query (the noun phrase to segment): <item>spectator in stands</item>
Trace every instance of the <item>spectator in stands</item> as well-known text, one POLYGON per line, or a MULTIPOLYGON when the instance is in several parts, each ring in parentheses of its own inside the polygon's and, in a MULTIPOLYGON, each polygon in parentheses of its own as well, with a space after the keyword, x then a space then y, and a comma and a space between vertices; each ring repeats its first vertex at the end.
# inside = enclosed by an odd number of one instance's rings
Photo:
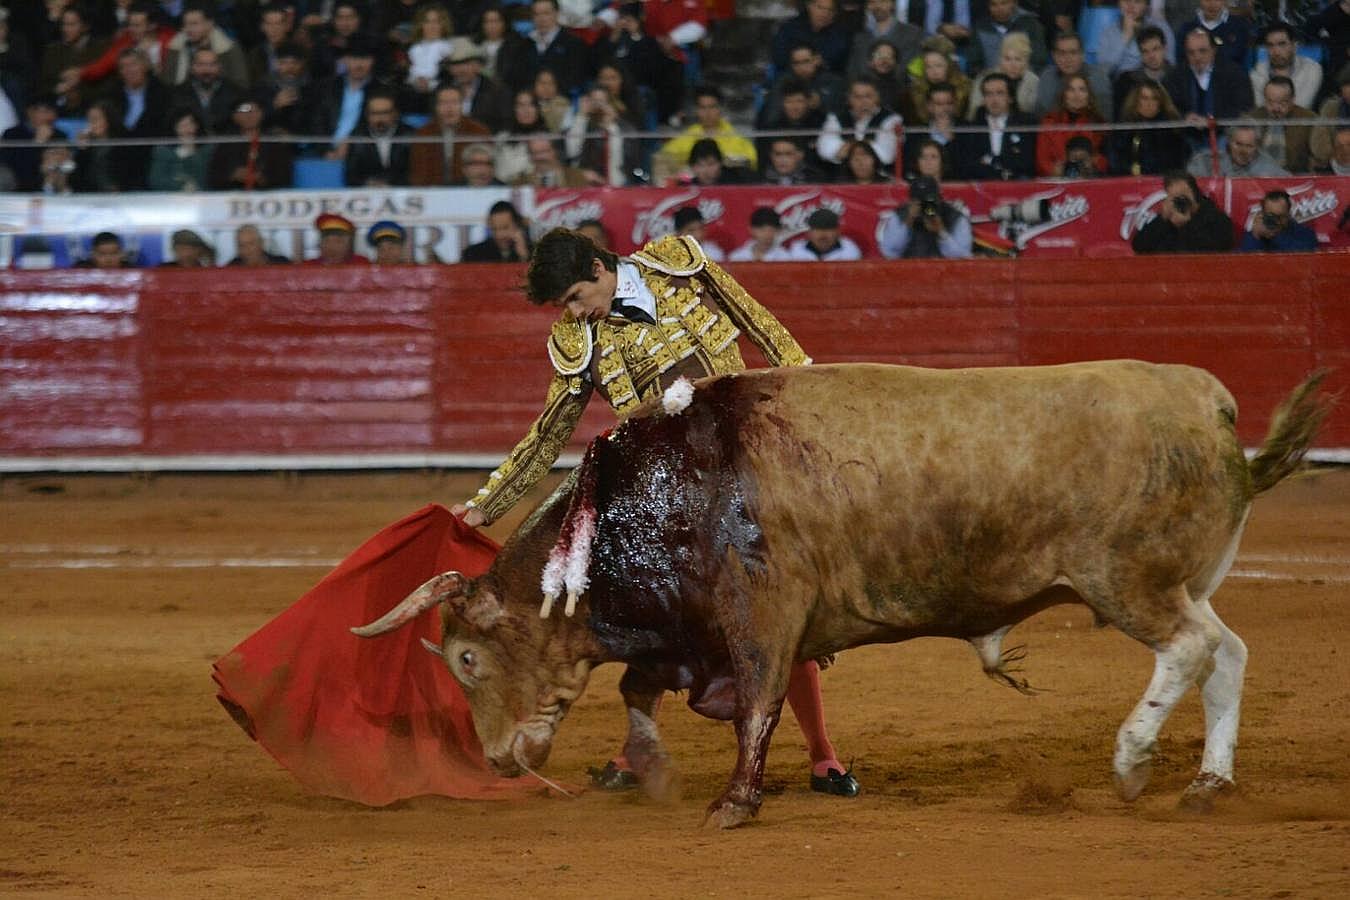
POLYGON ((848 141, 869 141, 887 171, 895 164, 898 150, 898 130, 901 124, 900 118, 895 112, 880 106, 880 95, 875 82, 862 75, 850 84, 845 111, 838 113, 829 113, 815 146, 818 156, 836 172, 843 161, 848 141))
MULTIPOLYGON (((1089 165, 1095 174, 1104 174, 1108 168, 1108 162, 1104 153, 1105 135, 1102 131, 1066 130, 1043 131, 1037 139, 1037 175, 1054 177, 1085 177, 1081 164, 1070 167, 1068 143, 1076 137, 1083 137, 1091 146, 1089 165)), ((1065 78, 1058 98, 1052 110, 1042 120, 1043 126, 1069 126, 1104 123, 1105 119, 1098 108, 1086 78, 1081 75, 1070 75, 1065 78)))
POLYGON ((22 33, 11 33, 8 8, 0 8, 0 90, 18 111, 31 95, 37 67, 34 61, 33 50, 22 33))
POLYGON ((590 238, 601 249, 611 249, 611 243, 608 232, 602 222, 597 219, 585 219, 578 223, 576 230, 590 238))
POLYGON ((614 108, 617 119, 622 129, 628 131, 640 131, 645 129, 647 122, 647 112, 642 96, 627 69, 622 64, 611 62, 598 65, 594 84, 605 92, 607 100, 614 108))
POLYGON ((764 183, 780 186, 792 186, 817 183, 823 180, 821 174, 807 165, 805 152, 798 140, 786 137, 779 137, 771 140, 766 157, 769 162, 761 176, 764 183))
POLYGON ((1232 220, 1206 196, 1202 194, 1194 177, 1186 172, 1174 171, 1163 175, 1163 183, 1166 194, 1158 214, 1134 234, 1131 243, 1136 254, 1227 252, 1234 247, 1234 228, 1232 220))
POLYGON ((835 262, 842 261, 854 261, 862 259, 861 250, 853 240, 841 233, 840 215, 830 209, 822 207, 813 211, 806 220, 807 232, 804 238, 789 245, 788 256, 791 261, 835 262))
POLYGON ((177 268, 192 269, 210 267, 214 265, 214 253, 201 236, 191 229, 183 229, 173 232, 170 243, 172 259, 160 264, 159 268, 177 268))
POLYGON ((524 219, 513 204, 507 201, 498 201, 491 206, 487 219, 488 238, 465 249, 461 256, 460 262, 496 262, 519 263, 528 261, 532 248, 528 236, 528 229, 524 219))
POLYGON ((716 141, 710 138, 697 140, 689 152, 688 169, 691 184, 700 187, 746 183, 747 179, 744 168, 731 168, 724 166, 723 157, 716 141))
POLYGON ((307 133, 311 111, 306 104, 311 92, 305 53, 298 44, 288 42, 278 47, 275 54, 276 72, 266 76, 255 86, 255 96, 263 102, 267 113, 267 123, 287 134, 300 135, 307 133))
POLYGON ((918 258, 968 258, 972 255, 973 237, 969 219, 957 208, 943 199, 938 180, 922 175, 911 183, 908 202, 884 217, 879 243, 882 255, 887 259, 918 258))
POLYGON ((100 101, 89 108, 86 120, 87 128, 76 137, 75 163, 77 167, 72 186, 77 193, 113 193, 144 188, 145 170, 133 171, 128 147, 110 145, 109 141, 116 141, 124 137, 124 133, 116 119, 114 107, 107 101, 100 101))
POLYGON ((561 141, 547 135, 536 134, 525 141, 529 162, 529 168, 515 183, 539 187, 562 187, 573 188, 586 187, 591 183, 584 172, 576 167, 565 164, 562 157, 561 141))
POLYGON ((1180 39, 1187 64, 1177 67, 1163 84, 1185 121, 1198 128, 1204 127, 1207 115, 1222 119, 1239 117, 1254 106, 1251 83, 1245 70, 1225 57, 1218 56, 1214 35, 1202 28, 1194 28, 1180 39))
MULTIPOLYGON (((1111 132, 1108 140, 1110 168, 1113 173, 1120 175, 1160 175, 1167 171, 1184 168, 1190 154, 1184 137, 1179 129, 1140 128, 1111 132)), ((1173 103, 1161 86, 1151 82, 1143 82, 1134 87, 1124 100, 1121 116, 1122 123, 1155 125, 1167 122, 1180 123, 1180 117, 1173 103)))
POLYGON ((533 27, 527 35, 524 47, 525 56, 517 75, 526 81, 514 87, 520 88, 532 84, 540 68, 551 68, 556 75, 561 93, 568 93, 582 87, 590 77, 589 50, 582 40, 559 25, 559 5, 557 0, 533 0, 530 6, 533 27))
POLYGON ((406 230, 396 222, 389 220, 381 220, 373 224, 368 231, 367 242, 375 251, 374 265, 400 265, 415 262, 408 253, 406 230))
POLYGON ((184 83, 173 89, 170 100, 172 106, 192 109, 206 126, 207 134, 218 134, 228 129, 232 111, 243 95, 234 85, 222 79, 220 66, 216 53, 212 50, 203 48, 196 51, 191 60, 191 77, 184 83))
POLYGON ((1311 38, 1325 44, 1327 63, 1326 72, 1338 72, 1350 62, 1350 0, 1331 0, 1320 11, 1306 20, 1305 31, 1311 38))
POLYGON ((536 98, 530 90, 521 90, 515 94, 512 120, 507 128, 496 135, 496 176, 507 184, 521 182, 530 169, 530 159, 526 141, 532 135, 543 134, 546 130, 536 98))
POLYGON ((86 100, 79 93, 78 70, 100 58, 105 48, 105 43, 91 36, 88 12, 81 6, 69 5, 60 14, 59 39, 47 45, 42 52, 38 92, 55 94, 64 108, 71 111, 79 110, 86 100), (76 73, 74 78, 64 76, 72 70, 76 73))
POLYGON ((869 185, 888 184, 892 180, 880 160, 874 148, 866 141, 851 141, 846 150, 841 170, 836 179, 838 183, 852 185, 869 185))
POLYGON ((50 95, 38 94, 29 99, 24 112, 25 121, 6 130, 0 136, 0 162, 7 166, 14 174, 17 190, 25 192, 37 191, 43 184, 41 165, 42 152, 40 148, 7 146, 12 142, 66 142, 70 136, 56 126, 57 114, 56 99, 50 95))
POLYGON ((1199 0, 1195 15, 1178 26, 1176 38, 1184 44, 1192 32, 1201 31, 1210 36, 1217 54, 1236 66, 1245 69, 1247 55, 1252 43, 1251 20, 1241 16, 1230 15, 1226 0, 1199 0))
POLYGON ((503 83, 510 81, 500 67, 501 61, 522 60, 524 38, 510 24, 501 6, 494 3, 481 10, 477 27, 472 38, 483 54, 483 73, 503 83))
MULTIPOLYGON (((982 72, 997 62, 1001 56, 1003 39, 1010 33, 1022 33, 1027 36, 1031 49, 1030 64, 1039 69, 1048 64, 1049 58, 1043 27, 1036 17, 1020 8, 1016 0, 988 0, 988 13, 976 18, 971 39, 966 49, 966 64, 971 71, 982 72)), ((1127 2, 1143 4, 1146 0, 1122 0, 1122 5, 1127 2)))
POLYGON ((1286 191, 1279 189, 1267 192, 1262 199, 1260 212, 1253 219, 1249 228, 1244 234, 1238 248, 1239 252, 1312 252, 1318 248, 1318 238, 1313 229, 1295 220, 1292 215, 1292 199, 1286 191))
POLYGON ((570 97, 561 94, 557 77, 551 69, 545 67, 538 70, 531 88, 537 101, 546 130, 553 133, 562 133, 565 124, 572 118, 573 106, 570 97))
POLYGON ((1137 48, 1138 59, 1136 64, 1119 72, 1113 82, 1113 99, 1118 110, 1126 97, 1136 85, 1150 83, 1162 86, 1175 68, 1167 55, 1168 47, 1163 30, 1152 25, 1145 25, 1137 31, 1133 46, 1137 48))
POLYGON ((370 41, 362 36, 354 36, 347 41, 341 60, 344 73, 318 85, 315 95, 310 134, 329 136, 333 146, 326 155, 331 159, 343 159, 345 140, 360 124, 368 90, 379 85, 374 76, 375 51, 370 41))
POLYGON ((261 233, 256 225, 246 224, 236 228, 235 237, 236 255, 227 265, 232 266, 257 267, 270 265, 289 264, 290 260, 286 257, 268 251, 261 233))
POLYGON ((1277 75, 1270 78, 1264 89, 1264 104, 1250 113, 1250 118, 1267 120, 1271 123, 1260 128, 1259 137, 1262 149, 1292 174, 1308 173, 1312 167, 1310 146, 1311 126, 1288 124, 1294 121, 1316 118, 1314 113, 1293 103, 1294 86, 1291 80, 1284 76, 1277 75))
POLYGON ((915 177, 917 154, 924 145, 931 142, 937 147, 942 158, 942 177, 954 177, 956 170, 956 150, 954 129, 957 124, 957 112, 958 106, 956 92, 952 86, 942 83, 935 83, 928 88, 924 115, 925 129, 916 128, 907 137, 903 153, 902 175, 906 181, 915 177))
POLYGON ((410 157, 410 144, 394 140, 413 135, 412 129, 402 123, 395 93, 389 88, 377 87, 367 90, 363 123, 353 133, 345 154, 345 182, 348 187, 367 186, 401 186, 409 184, 410 157))
POLYGON ((956 139, 955 151, 957 175, 961 178, 971 180, 1009 180, 1031 178, 1035 173, 1037 134, 1029 129, 1034 127, 1036 120, 1015 110, 1013 105, 1011 80, 1001 72, 992 72, 984 76, 980 83, 984 102, 969 123, 980 128, 980 132, 959 134, 956 139))
MULTIPOLYGON (((265 133, 263 128, 264 110, 260 102, 246 98, 236 105, 232 115, 234 130, 241 141, 216 145, 210 167, 209 182, 213 190, 268 190, 291 187, 293 178, 293 144, 264 140, 265 137, 276 137, 276 132, 265 133)), ((353 153, 349 153, 346 164, 350 167, 355 157, 353 153)))
MULTIPOLYGON (((1337 74, 1335 80, 1338 92, 1326 98, 1318 111, 1319 118, 1350 120, 1350 63, 1346 63, 1337 74)), ((1325 170, 1333 154, 1333 146, 1335 133, 1346 126, 1317 126, 1313 128, 1310 138, 1310 151, 1315 165, 1325 170)))
POLYGON ((304 262, 306 266, 369 265, 369 259, 356 253, 354 249, 355 233, 355 225, 348 219, 335 213, 323 213, 315 218, 315 228, 320 232, 319 245, 319 256, 304 262))
POLYGON ((45 195, 60 196, 71 194, 74 189, 74 177, 76 170, 74 154, 69 145, 61 144, 42 148, 39 160, 38 184, 34 190, 45 195))
POLYGON ((949 177, 951 170, 951 162, 941 145, 931 139, 924 138, 914 142, 912 161, 908 170, 904 172, 905 180, 910 182, 920 177, 928 177, 940 183, 949 177))
POLYGON ((837 0, 805 0, 804 11, 795 17, 787 20, 780 25, 772 40, 771 61, 779 71, 786 71, 790 65, 789 52, 794 47, 805 44, 814 48, 822 56, 826 68, 842 76, 847 65, 852 36, 843 26, 836 22, 838 6, 837 0))
POLYGON ((897 111, 904 100, 903 70, 899 65, 897 47, 883 38, 873 41, 867 64, 859 75, 871 78, 876 84, 879 91, 881 104, 885 107, 897 111))
POLYGON ((959 109, 966 108, 972 89, 971 81, 960 69, 958 62, 952 53, 942 50, 941 46, 950 46, 943 38, 939 38, 921 54, 919 75, 911 75, 908 93, 908 103, 906 107, 898 111, 909 124, 927 124, 927 95, 932 86, 938 84, 950 85, 954 89, 959 109))
POLYGON ((413 15, 411 34, 411 44, 407 49, 409 64, 405 82, 415 96, 421 98, 420 109, 426 110, 428 100, 438 80, 441 61, 450 55, 453 47, 452 39, 453 29, 449 15, 445 7, 440 5, 422 5, 413 15))
POLYGON ((677 120, 683 103, 684 81, 683 62, 669 53, 653 36, 646 33, 643 15, 643 3, 629 2, 614 8, 616 20, 608 35, 597 44, 595 51, 598 64, 614 63, 627 69, 635 83, 649 89, 655 99, 657 119, 663 123, 673 123, 677 120))
POLYGON ((112 269, 133 268, 126 256, 123 243, 119 236, 114 233, 106 231, 96 234, 92 240, 89 257, 75 264, 75 268, 112 269))
POLYGON ((148 2, 138 2, 128 9, 125 27, 118 31, 101 55, 82 67, 69 69, 62 73, 62 90, 69 90, 78 84, 95 88, 119 70, 124 51, 138 50, 142 53, 151 74, 156 74, 160 63, 166 58, 169 44, 175 33, 171 27, 158 25, 156 9, 148 2))
POLYGON ((183 5, 182 30, 169 41, 162 75, 168 84, 180 86, 197 77, 195 66, 198 55, 204 51, 210 51, 216 58, 220 77, 234 87, 241 89, 249 87, 247 64, 241 48, 216 25, 211 4, 200 0, 188 0, 183 5))
POLYGON ((464 176, 462 162, 467 139, 490 139, 491 131, 487 126, 463 115, 462 108, 463 96, 459 87, 451 83, 442 85, 434 92, 433 117, 415 133, 421 137, 440 137, 440 143, 418 143, 410 146, 410 184, 417 186, 435 186, 460 183, 464 176))
POLYGON ((339 78, 346 74, 348 52, 354 43, 359 44, 362 52, 369 51, 372 61, 371 73, 375 72, 374 63, 378 42, 368 35, 365 28, 364 7, 355 0, 338 0, 332 4, 331 22, 324 22, 321 18, 310 34, 312 77, 316 82, 339 78))
POLYGON ((925 36, 924 28, 896 17, 897 4, 892 0, 866 0, 866 11, 863 28, 855 37, 846 73, 847 77, 852 78, 865 73, 868 68, 873 50, 878 41, 885 41, 892 45, 896 51, 898 73, 902 75, 908 62, 918 54, 925 36))
POLYGON ((1088 86, 1093 99, 1093 105, 1103 121, 1109 121, 1113 114, 1113 100, 1110 80, 1103 66, 1095 64, 1087 65, 1081 38, 1074 32, 1065 32, 1055 36, 1052 53, 1053 63, 1041 72, 1038 84, 1036 114, 1045 115, 1051 112, 1055 107, 1066 79, 1072 75, 1081 76, 1088 86))
POLYGON ((660 152, 678 167, 686 161, 694 143, 703 138, 714 138, 723 152, 724 164, 746 166, 752 169, 757 165, 757 154, 754 144, 744 137, 723 117, 721 91, 711 85, 701 85, 694 90, 696 122, 661 147, 660 152))
POLYGON ((1156 31, 1162 37, 1164 58, 1167 64, 1174 63, 1176 58, 1175 39, 1169 26, 1162 16, 1150 11, 1148 0, 1118 0, 1120 18, 1107 24, 1099 35, 1096 60, 1112 79, 1142 66, 1142 56, 1139 41, 1146 32, 1151 35, 1156 31))
POLYGON ((513 104, 515 97, 510 89, 483 74, 483 52, 476 44, 458 44, 443 63, 443 68, 448 68, 451 82, 459 86, 464 96, 463 107, 464 114, 496 131, 507 129, 513 119, 513 104))
POLYGON ((492 147, 485 143, 476 143, 465 146, 462 157, 463 179, 454 183, 460 186, 477 187, 502 186, 506 183, 495 177, 495 156, 492 147))
POLYGON ((816 49, 806 44, 792 47, 789 54, 790 69, 777 78, 766 99, 762 110, 774 110, 780 105, 783 92, 789 84, 803 83, 809 91, 808 98, 813 109, 820 109, 822 118, 829 113, 843 110, 848 85, 842 77, 826 68, 822 57, 816 49))
POLYGON ((789 261, 791 258, 788 252, 781 244, 781 234, 782 228, 780 216, 774 208, 767 206, 759 206, 752 212, 749 222, 750 239, 728 255, 728 262, 776 262, 789 261))
POLYGON ((216 147, 197 143, 205 129, 198 115, 188 107, 172 110, 169 117, 176 144, 157 144, 153 147, 148 178, 149 190, 176 192, 193 192, 207 189, 209 182, 208 173, 216 147))
POLYGON ((569 123, 566 135, 566 157, 584 173, 590 184, 620 186, 627 184, 629 174, 641 166, 640 148, 636 140, 625 140, 622 132, 636 130, 633 123, 624 121, 609 92, 602 87, 595 87, 580 98, 577 113, 569 123))
MULTIPOLYGON (((820 109, 810 104, 811 91, 803 81, 793 78, 782 85, 781 99, 775 108, 763 108, 757 127, 763 131, 794 131, 804 133, 787 137, 798 144, 802 152, 802 161, 807 169, 817 174, 823 167, 815 153, 815 140, 824 124, 826 114, 820 109)), ((756 143, 759 159, 766 174, 771 164, 769 153, 772 145, 785 136, 760 137, 756 143)))
POLYGON ((602 11, 595 18, 613 28, 625 10, 636 12, 640 18, 643 30, 655 40, 668 56, 683 67, 688 61, 688 50, 703 41, 707 35, 708 5, 700 0, 654 0, 654 2, 620 4, 602 11))
POLYGON ((1197 177, 1209 177, 1213 175, 1228 177, 1269 177, 1286 176, 1291 174, 1261 148, 1258 130, 1252 126, 1231 126, 1228 131, 1223 149, 1219 152, 1217 164, 1210 150, 1206 149, 1193 153, 1187 165, 1187 171, 1197 177))
POLYGON ((1254 97, 1260 97, 1272 76, 1286 76, 1294 86, 1294 102, 1300 107, 1312 109, 1316 103, 1323 80, 1322 66, 1316 61, 1297 52, 1298 46, 1293 26, 1278 20, 1266 28, 1263 38, 1263 44, 1267 52, 1267 59, 1257 62, 1249 72, 1254 97))
POLYGON ((719 244, 708 237, 706 231, 706 221, 697 206, 689 205, 677 209, 672 217, 675 236, 688 236, 694 238, 699 244, 708 258, 716 262, 723 262, 726 258, 725 252, 719 244))
MULTIPOLYGON (((1006 76, 1010 83, 1014 102, 1013 109, 1029 116, 1034 113, 1039 82, 1039 75, 1029 69, 1030 43, 1026 35, 1019 32, 1012 32, 1003 38, 997 68, 980 74, 981 78, 991 72, 997 72, 1006 76)), ((973 115, 984 102, 980 87, 980 79, 975 80, 968 103, 969 115, 973 115)))
POLYGON ((256 87, 274 80, 278 74, 278 50, 294 41, 291 8, 285 3, 274 0, 262 6, 259 16, 262 39, 249 49, 245 55, 249 84, 256 87))
MULTIPOLYGON (((170 91, 153 75, 150 62, 140 48, 130 47, 121 52, 117 61, 117 79, 108 96, 115 109, 117 119, 129 137, 142 138, 162 136, 168 131, 166 119, 170 103, 170 91)), ((148 146, 140 156, 148 161, 149 151, 148 146)))
POLYGON ((1327 174, 1342 176, 1350 175, 1350 126, 1340 126, 1333 135, 1328 159, 1321 171, 1327 174))

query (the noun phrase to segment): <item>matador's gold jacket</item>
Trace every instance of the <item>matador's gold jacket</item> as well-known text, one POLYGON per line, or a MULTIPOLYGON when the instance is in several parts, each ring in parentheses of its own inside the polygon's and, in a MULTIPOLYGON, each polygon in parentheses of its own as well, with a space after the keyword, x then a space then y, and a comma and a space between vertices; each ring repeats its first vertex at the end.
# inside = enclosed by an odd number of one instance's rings
POLYGON ((693 238, 671 236, 651 242, 627 259, 637 265, 643 281, 657 301, 656 326, 614 315, 592 324, 565 314, 554 324, 547 348, 554 370, 543 411, 513 451, 467 505, 477 507, 489 523, 507 511, 544 476, 567 444, 594 390, 598 389, 621 418, 681 376, 696 378, 745 370, 736 340, 743 332, 774 366, 807 364, 811 362, 787 330, 716 263, 708 259, 693 238))

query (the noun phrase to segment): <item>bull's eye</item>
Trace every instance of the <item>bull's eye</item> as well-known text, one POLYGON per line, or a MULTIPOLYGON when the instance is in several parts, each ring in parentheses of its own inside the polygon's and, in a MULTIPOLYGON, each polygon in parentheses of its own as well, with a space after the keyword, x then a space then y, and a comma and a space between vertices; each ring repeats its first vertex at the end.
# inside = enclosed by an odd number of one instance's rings
POLYGON ((465 650, 460 656, 459 660, 467 674, 472 674, 472 670, 476 663, 476 659, 475 654, 471 651, 465 650))

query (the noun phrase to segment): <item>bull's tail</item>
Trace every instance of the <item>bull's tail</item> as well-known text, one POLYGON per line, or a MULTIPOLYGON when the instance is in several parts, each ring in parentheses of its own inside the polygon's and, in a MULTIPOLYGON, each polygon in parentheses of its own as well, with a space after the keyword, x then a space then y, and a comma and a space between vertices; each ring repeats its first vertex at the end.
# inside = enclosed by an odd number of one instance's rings
POLYGON ((1284 400, 1274 413, 1266 439, 1249 465, 1254 492, 1259 494, 1271 488, 1296 471, 1337 399, 1321 391, 1321 385, 1330 370, 1322 369, 1313 373, 1284 400))

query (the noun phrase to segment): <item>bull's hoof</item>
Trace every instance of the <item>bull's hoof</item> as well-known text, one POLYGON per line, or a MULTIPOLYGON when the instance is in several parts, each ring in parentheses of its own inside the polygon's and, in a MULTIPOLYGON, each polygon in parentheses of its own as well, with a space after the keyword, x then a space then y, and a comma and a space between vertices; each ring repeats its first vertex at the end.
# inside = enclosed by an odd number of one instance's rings
POLYGON ((1117 792, 1121 799, 1127 802, 1135 801, 1143 791, 1151 776, 1151 761, 1147 759, 1135 764, 1124 772, 1117 772, 1115 778, 1115 784, 1117 792))
POLYGON ((752 806, 727 799, 721 799, 710 805, 704 821, 705 825, 711 824, 721 829, 729 829, 738 827, 754 818, 758 810, 752 806))
POLYGON ((1201 772, 1184 791, 1178 804, 1184 810, 1195 813, 1212 813, 1217 796, 1235 789, 1234 781, 1212 773, 1201 772))

